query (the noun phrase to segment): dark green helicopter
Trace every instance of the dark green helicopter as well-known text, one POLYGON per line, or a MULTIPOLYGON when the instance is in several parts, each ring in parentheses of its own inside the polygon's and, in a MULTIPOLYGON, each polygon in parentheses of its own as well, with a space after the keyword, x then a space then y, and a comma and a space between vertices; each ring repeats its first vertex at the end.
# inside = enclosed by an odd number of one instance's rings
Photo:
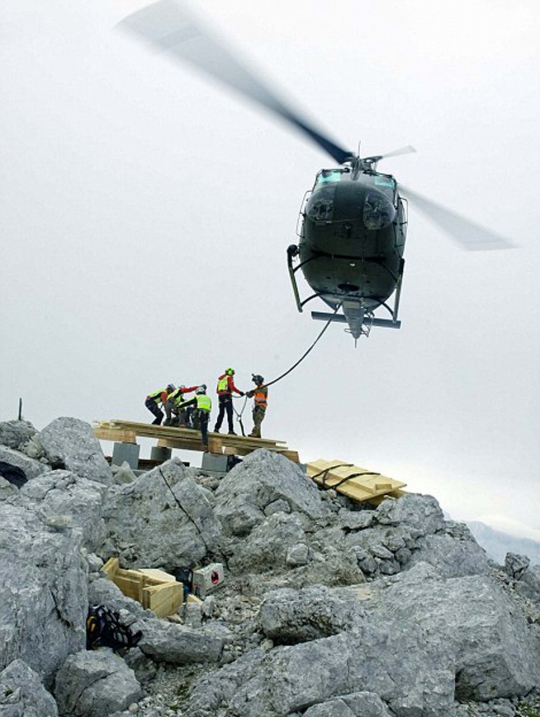
POLYGON ((508 248, 513 245, 502 237, 429 199, 398 184, 393 176, 376 171, 381 159, 416 151, 410 146, 387 154, 363 158, 338 145, 284 102, 218 41, 199 26, 182 2, 160 0, 127 17, 119 26, 134 33, 156 49, 192 65, 251 99, 288 122, 312 139, 341 166, 319 170, 312 190, 306 194, 298 224, 299 243, 287 249, 288 267, 298 310, 302 311, 305 304, 315 298, 321 298, 333 312, 311 312, 314 319, 346 323, 355 340, 370 333, 371 326, 401 328, 398 313, 405 261, 403 257, 408 223, 407 199, 413 201, 416 207, 465 248, 474 250, 508 248), (295 276, 300 268, 314 293, 302 301, 295 276), (386 318, 374 317, 379 308, 386 310, 386 318))

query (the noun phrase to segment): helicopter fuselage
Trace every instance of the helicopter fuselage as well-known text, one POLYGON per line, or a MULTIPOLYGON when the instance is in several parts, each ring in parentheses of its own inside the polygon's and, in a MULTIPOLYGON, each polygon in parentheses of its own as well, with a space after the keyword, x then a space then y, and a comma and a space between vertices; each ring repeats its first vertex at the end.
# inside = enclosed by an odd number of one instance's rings
POLYGON ((360 171, 356 173, 349 167, 320 171, 302 212, 302 219, 298 249, 301 268, 308 283, 320 298, 333 308, 345 300, 358 300, 367 312, 372 312, 389 298, 396 288, 402 272, 407 223, 405 207, 397 191, 397 184, 393 176, 371 171, 360 171))

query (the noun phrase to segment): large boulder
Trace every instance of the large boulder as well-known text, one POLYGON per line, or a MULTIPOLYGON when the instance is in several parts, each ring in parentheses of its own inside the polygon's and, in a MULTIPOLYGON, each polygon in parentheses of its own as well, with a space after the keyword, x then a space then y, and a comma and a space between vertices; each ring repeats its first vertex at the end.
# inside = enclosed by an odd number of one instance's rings
POLYGON ((432 496, 408 493, 396 500, 385 500, 378 506, 376 519, 379 524, 392 526, 403 525, 409 526, 418 530, 424 535, 434 533, 444 528, 444 515, 436 499, 432 496))
POLYGON ((198 629, 193 629, 184 625, 163 622, 158 620, 144 620, 133 625, 133 630, 142 630, 143 636, 138 646, 144 654, 159 662, 166 662, 176 664, 183 664, 207 662, 217 662, 221 657, 225 643, 229 636, 229 630, 219 623, 210 624, 198 629))
POLYGON ((33 425, 29 422, 24 420, 11 420, 13 421, 0 422, 0 444, 13 449, 20 450, 37 432, 33 425))
POLYGON ((361 620, 363 612, 358 602, 345 599, 326 587, 320 586, 313 586, 301 590, 281 589, 267 593, 260 607, 258 615, 258 624, 263 634, 274 641, 274 644, 293 644, 329 636, 351 628, 355 621, 361 620))
POLYGON ((55 672, 69 654, 84 647, 86 638, 85 622, 87 611, 87 567, 81 555, 81 534, 76 530, 47 528, 30 510, 4 503, 1 510, 0 531, 0 643, 0 670, 6 667, 14 660, 21 658, 33 669, 48 686, 55 672))
POLYGON ((66 469, 73 472, 81 477, 108 485, 112 484, 112 473, 102 451, 99 441, 95 438, 91 425, 76 418, 62 417, 54 420, 40 433, 39 440, 45 452, 48 462, 55 468, 66 469))
POLYGON ((379 603, 372 614, 378 621, 384 621, 392 630, 405 632, 417 625, 422 625, 426 640, 442 640, 452 649, 455 661, 456 697, 461 700, 486 701, 500 697, 523 696, 535 687, 540 687, 540 656, 534 635, 519 608, 494 580, 482 575, 445 579, 433 568, 423 562, 410 570, 392 578, 387 578, 379 594, 379 603))
POLYGON ((140 476, 132 483, 112 488, 109 492, 103 514, 110 541, 123 562, 135 567, 162 567, 166 569, 198 563, 214 548, 221 533, 221 528, 204 493, 192 478, 187 475, 181 461, 175 458, 140 476))
POLYGON ((190 713, 197 715, 216 713, 238 717, 255 717, 259 714, 283 716, 304 711, 311 707, 357 691, 360 685, 364 691, 374 693, 389 704, 397 717, 409 717, 413 715, 435 717, 449 717, 453 709, 454 673, 451 668, 453 659, 451 649, 441 641, 427 641, 420 625, 413 625, 407 633, 394 633, 382 626, 362 623, 349 631, 328 637, 294 645, 274 648, 263 657, 254 656, 259 664, 255 673, 245 672, 240 680, 236 670, 224 668, 196 684, 189 703, 190 713))
POLYGON ((69 516, 71 526, 81 529, 83 537, 83 546, 90 552, 94 551, 101 543, 105 534, 105 526, 102 517, 103 498, 106 490, 103 485, 86 479, 64 470, 56 470, 44 474, 24 485, 16 499, 11 500, 34 511, 44 523, 55 515, 69 516))
POLYGON ((116 656, 109 648, 102 648, 96 651, 81 651, 69 656, 57 673, 54 692, 61 714, 69 714, 78 717, 104 717, 126 709, 129 705, 142 698, 142 691, 134 673, 121 657, 116 656))
POLYGON ((7 717, 58 717, 57 705, 53 697, 44 687, 37 673, 28 666, 23 660, 17 659, 10 663, 0 674, 0 715, 7 717))
POLYGON ((326 502, 322 500, 320 492, 313 481, 295 464, 277 453, 261 449, 250 454, 226 475, 216 492, 217 503, 216 515, 221 521, 226 532, 239 536, 247 535, 254 526, 264 521, 267 515, 275 512, 276 503, 282 512, 296 511, 312 520, 328 520, 332 513, 326 502))

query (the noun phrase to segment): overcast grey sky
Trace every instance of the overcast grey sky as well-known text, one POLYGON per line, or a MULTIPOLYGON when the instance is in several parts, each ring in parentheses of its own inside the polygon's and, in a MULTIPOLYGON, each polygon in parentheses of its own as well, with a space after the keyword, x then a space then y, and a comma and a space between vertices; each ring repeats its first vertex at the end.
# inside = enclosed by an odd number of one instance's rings
MULTIPOLYGON (((60 414, 92 419, 149 420, 144 396, 167 383, 213 383, 226 366, 234 366, 239 388, 248 389, 252 371, 272 379, 298 360, 323 326, 296 311, 286 268, 286 247, 295 241, 297 213, 318 169, 333 162, 294 131, 186 67, 176 65, 115 30, 114 24, 140 3, 118 0, 109 5, 89 0, 4 0, 0 12, 0 79, 3 99, 0 117, 2 243, 0 325, 0 421, 16 417, 19 395, 24 399, 25 415, 40 429, 60 414)), ((521 248, 506 252, 464 253, 411 208, 399 331, 378 329, 357 344, 338 326, 331 326, 315 350, 297 370, 271 390, 265 433, 299 450, 302 459, 339 458, 406 481, 410 489, 433 494, 455 518, 478 519, 540 539, 539 442, 540 246, 539 147, 540 5, 534 0, 456 0, 434 3, 429 0, 201 0, 196 7, 213 29, 342 144, 370 155, 413 144, 419 154, 391 159, 379 167, 406 184, 517 241, 521 248)))

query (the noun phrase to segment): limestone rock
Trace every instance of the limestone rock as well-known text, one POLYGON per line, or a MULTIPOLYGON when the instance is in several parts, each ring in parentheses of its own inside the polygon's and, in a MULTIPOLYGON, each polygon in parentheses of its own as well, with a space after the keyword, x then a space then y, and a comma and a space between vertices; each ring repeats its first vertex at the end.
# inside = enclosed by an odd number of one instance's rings
POLYGON ((109 466, 104 456, 99 441, 95 438, 91 425, 76 418, 63 417, 53 420, 40 434, 39 439, 49 462, 54 468, 66 469, 81 477, 108 485, 112 484, 112 474, 109 466))
POLYGON ((414 527, 424 535, 435 533, 444 528, 444 515, 438 503, 434 497, 430 496, 410 493, 403 496, 396 500, 385 500, 378 506, 376 520, 383 525, 404 525, 414 527))
POLYGON ((426 562, 436 567, 443 577, 450 578, 471 575, 487 575, 490 571, 488 558, 484 549, 480 547, 472 537, 468 540, 456 540, 449 535, 444 534, 428 535, 419 549, 413 553, 409 562, 410 567, 420 562, 426 562))
POLYGON ((496 698, 527 694, 538 681, 540 670, 540 656, 537 645, 522 613, 494 581, 484 575, 478 575, 449 579, 442 578, 433 568, 421 563, 411 570, 389 579, 388 586, 381 594, 381 605, 375 613, 394 629, 405 631, 411 626, 422 625, 427 642, 434 636, 452 648, 455 659, 456 696, 461 700, 485 701, 496 698))
POLYGON ((278 501, 284 511, 284 503, 288 505, 290 510, 301 513, 312 519, 326 519, 333 513, 323 501, 314 482, 303 473, 299 467, 279 454, 261 449, 250 454, 225 476, 216 492, 217 501, 216 514, 221 521, 226 531, 240 536, 249 533, 254 526, 262 522, 266 516, 265 511, 278 501))
POLYGON ((3 504, 0 525, 0 643, 0 670, 19 657, 33 668, 48 687, 56 670, 69 654, 84 647, 86 638, 85 624, 87 609, 87 568, 81 554, 81 535, 75 531, 55 532, 48 530, 31 511, 19 507, 3 504))
POLYGON ((6 462, 19 468, 25 473, 27 479, 31 480, 49 470, 48 466, 44 465, 36 460, 31 458, 16 450, 6 447, 0 446, 0 461, 6 462))
POLYGON ((57 705, 53 697, 44 687, 37 673, 33 670, 21 659, 16 659, 7 666, 0 674, 0 715, 7 717, 58 717, 57 705))
POLYGON ((102 648, 96 651, 88 651, 84 650, 70 656, 59 670, 56 677, 54 693, 61 713, 68 713, 80 717, 104 717, 125 709, 142 697, 142 691, 133 671, 128 667, 123 659, 117 656, 109 648, 102 648))
POLYGON ((288 552, 293 546, 306 540, 300 517, 297 513, 287 514, 280 512, 269 516, 251 532, 249 540, 239 541, 235 551, 229 561, 229 568, 236 573, 247 572, 257 572, 273 567, 286 565, 288 552))
POLYGON ((221 656, 225 641, 229 634, 229 630, 218 624, 209 624, 199 629, 194 629, 172 623, 166 623, 159 620, 154 620, 136 624, 133 628, 143 630, 143 636, 138 646, 144 654, 157 661, 178 664, 184 664, 204 662, 217 662, 221 656))
POLYGON ((94 551, 101 543, 105 534, 105 525, 102 517, 103 501, 106 489, 101 484, 86 479, 64 470, 56 470, 44 474, 26 484, 21 491, 16 503, 29 508, 33 508, 36 515, 44 522, 52 516, 61 515, 70 516, 71 524, 81 529, 83 536, 83 546, 90 552, 94 551))
POLYGON ((258 618, 259 627, 263 634, 273 640, 275 644, 293 644, 329 636, 350 628, 355 620, 361 620, 362 611, 358 603, 344 600, 326 587, 320 586, 313 586, 301 590, 283 589, 267 593, 260 607, 258 618))
POLYGON ((304 713, 304 717, 392 717, 387 707, 382 701, 379 696, 371 692, 357 692, 352 694, 341 696, 332 700, 311 707, 304 713))
POLYGON ((516 584, 515 589, 518 594, 531 600, 539 606, 540 606, 540 565, 536 565, 527 570, 516 584))
POLYGON ((29 422, 24 420, 13 420, 5 422, 0 422, 0 445, 8 447, 19 451, 37 432, 33 425, 29 422))
POLYGON ((116 546, 122 560, 134 567, 161 567, 169 569, 200 562, 208 552, 214 548, 221 533, 221 525, 214 516, 212 508, 203 493, 192 478, 185 474, 182 462, 175 458, 148 472, 141 475, 132 483, 112 488, 109 492, 103 514, 110 540, 116 546), (130 546, 127 551, 121 552, 124 545, 130 546))
POLYGON ((519 580, 527 570, 530 564, 530 559, 524 555, 520 555, 510 552, 508 552, 505 557, 505 564, 504 566, 506 571, 511 578, 519 580))

